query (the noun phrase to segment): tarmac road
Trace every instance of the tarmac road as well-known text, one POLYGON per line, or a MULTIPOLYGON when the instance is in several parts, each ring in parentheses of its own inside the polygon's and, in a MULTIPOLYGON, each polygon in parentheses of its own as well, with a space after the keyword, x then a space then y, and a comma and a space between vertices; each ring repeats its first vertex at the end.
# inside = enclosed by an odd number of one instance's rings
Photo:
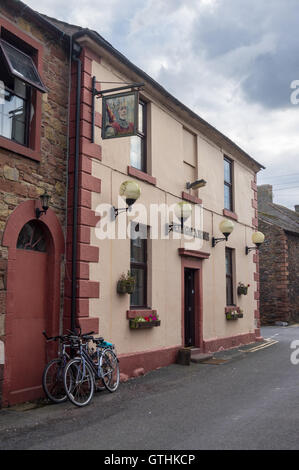
POLYGON ((262 329, 262 335, 268 341, 214 355, 221 363, 213 364, 193 364, 189 366, 173 365, 153 372, 120 385, 116 393, 98 392, 87 407, 77 408, 69 402, 58 405, 50 405, 34 408, 30 405, 0 410, 0 450, 22 449, 27 450, 101 450, 158 450, 265 449, 270 450, 299 449, 299 365, 293 365, 289 357, 299 358, 299 325, 286 327, 267 327, 262 329), (290 347, 293 340, 298 340, 298 354, 290 347))

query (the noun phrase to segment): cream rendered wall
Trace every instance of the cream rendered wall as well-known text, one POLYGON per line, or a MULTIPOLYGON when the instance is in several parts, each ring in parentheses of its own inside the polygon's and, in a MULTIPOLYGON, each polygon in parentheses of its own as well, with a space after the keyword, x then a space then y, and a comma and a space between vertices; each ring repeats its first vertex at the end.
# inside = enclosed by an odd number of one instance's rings
MULTIPOLYGON (((245 244, 250 244, 254 211, 251 205, 253 172, 235 159, 234 170, 235 210, 240 220, 235 223, 235 229, 228 242, 227 246, 235 249, 235 287, 239 281, 251 284, 247 296, 238 297, 235 291, 235 301, 244 311, 244 318, 235 322, 226 322, 224 313, 226 292, 225 287, 225 243, 220 243, 214 248, 210 247, 212 236, 220 237, 219 224, 223 218, 224 196, 223 151, 197 133, 197 169, 194 170, 197 177, 206 179, 207 185, 199 190, 198 195, 203 201, 204 215, 204 230, 210 233, 210 240, 203 242, 201 250, 211 254, 209 259, 203 260, 203 332, 205 340, 237 335, 254 331, 254 316, 255 302, 253 296, 254 287, 253 274, 256 266, 252 263, 252 253, 245 255, 245 244)), ((100 263, 90 263, 90 280, 100 281, 100 299, 90 299, 91 315, 100 317, 100 334, 117 344, 118 352, 123 354, 180 345, 182 341, 181 280, 181 259, 178 255, 178 248, 184 246, 184 241, 176 240, 148 240, 150 256, 148 305, 157 310, 161 320, 161 327, 138 332, 129 330, 126 312, 129 308, 129 296, 116 294, 116 284, 121 274, 130 268, 130 240, 99 240, 93 229, 91 244, 100 248, 100 263)), ((149 97, 150 103, 150 163, 151 173, 157 180, 156 187, 144 182, 138 181, 141 188, 141 196, 138 202, 145 205, 149 212, 150 204, 172 204, 179 201, 186 184, 186 171, 183 160, 184 123, 149 97)), ((120 184, 124 181, 133 178, 127 175, 127 167, 130 163, 130 138, 121 138, 102 141, 99 129, 96 129, 96 142, 102 146, 102 161, 93 161, 92 174, 102 180, 102 194, 93 193, 92 209, 96 211, 98 204, 107 203, 118 206, 118 193, 120 184)), ((128 81, 128 77, 122 76, 102 60, 101 64, 93 62, 93 73, 99 81, 128 81)), ((128 219, 150 224, 149 220, 144 220, 141 214, 128 214, 128 219)), ((125 214, 120 214, 114 223, 116 227, 127 220, 125 214)), ((96 111, 101 112, 99 99, 96 111)), ((189 131, 196 133, 195 129, 189 131)))

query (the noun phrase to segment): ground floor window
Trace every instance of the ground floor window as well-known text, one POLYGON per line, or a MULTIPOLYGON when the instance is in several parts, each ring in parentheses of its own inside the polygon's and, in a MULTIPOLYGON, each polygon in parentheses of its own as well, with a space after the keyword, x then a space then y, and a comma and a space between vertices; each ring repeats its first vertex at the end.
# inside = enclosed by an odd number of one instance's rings
POLYGON ((130 304, 132 308, 142 308, 147 307, 147 273, 148 267, 147 262, 148 258, 147 247, 147 227, 140 224, 131 224, 131 239, 130 262, 130 267, 131 273, 135 278, 135 289, 130 298, 130 304))
POLYGON ((233 250, 229 248, 226 248, 225 252, 226 272, 226 304, 229 305, 234 305, 233 284, 233 250))

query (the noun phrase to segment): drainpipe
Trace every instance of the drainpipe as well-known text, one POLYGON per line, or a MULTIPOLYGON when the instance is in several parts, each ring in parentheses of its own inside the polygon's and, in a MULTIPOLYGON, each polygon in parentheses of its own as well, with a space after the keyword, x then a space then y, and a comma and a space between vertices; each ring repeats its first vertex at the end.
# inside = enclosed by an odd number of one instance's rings
POLYGON ((75 124, 76 128, 75 139, 75 150, 74 173, 73 208, 73 219, 72 254, 72 280, 71 303, 71 330, 75 331, 76 325, 76 300, 77 256, 77 235, 78 203, 78 193, 79 171, 80 126, 80 111, 81 89, 81 74, 82 64, 80 58, 81 46, 73 42, 72 60, 77 63, 77 79, 76 102, 76 119, 75 124))

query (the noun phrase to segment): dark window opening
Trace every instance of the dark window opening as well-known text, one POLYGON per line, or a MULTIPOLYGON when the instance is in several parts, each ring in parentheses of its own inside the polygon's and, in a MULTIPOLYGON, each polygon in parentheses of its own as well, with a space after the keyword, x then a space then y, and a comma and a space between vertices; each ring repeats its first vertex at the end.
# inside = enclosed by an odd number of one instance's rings
POLYGON ((233 188, 232 167, 232 161, 225 157, 224 160, 224 208, 228 210, 233 211, 233 188))
POLYGON ((46 252, 47 244, 45 234, 41 224, 35 221, 30 221, 24 225, 19 235, 17 242, 17 248, 20 249, 34 251, 42 252, 46 252))
POLYGON ((135 278, 135 289, 130 298, 130 306, 136 308, 146 308, 147 306, 147 233, 147 227, 140 224, 135 224, 131 223, 131 241, 130 264, 131 273, 135 278))
POLYGON ((233 250, 229 248, 226 248, 225 252, 226 274, 226 304, 229 306, 234 305, 233 284, 233 250))

